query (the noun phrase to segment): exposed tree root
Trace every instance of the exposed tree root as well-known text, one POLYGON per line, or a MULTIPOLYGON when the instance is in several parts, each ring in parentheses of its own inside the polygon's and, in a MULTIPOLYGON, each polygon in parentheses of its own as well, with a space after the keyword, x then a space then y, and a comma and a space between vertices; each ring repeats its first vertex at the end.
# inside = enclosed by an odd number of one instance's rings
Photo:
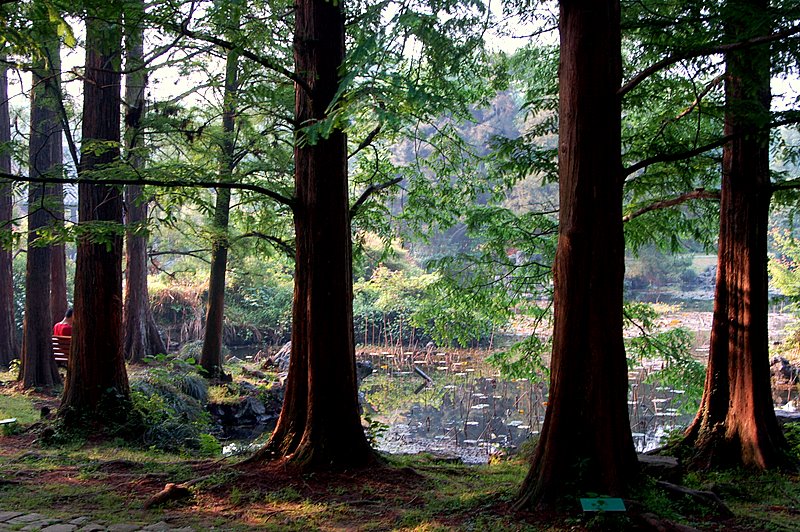
POLYGON ((734 516, 733 512, 725 504, 716 494, 710 491, 705 491, 695 490, 667 482, 663 481, 657 481, 656 485, 668 492, 676 495, 687 496, 695 500, 701 504, 710 508, 721 518, 730 518, 734 516))
POLYGON ((165 485, 163 490, 149 498, 144 504, 143 508, 147 509, 158 506, 162 506, 168 502, 190 497, 191 495, 189 488, 182 484, 169 483, 165 485))

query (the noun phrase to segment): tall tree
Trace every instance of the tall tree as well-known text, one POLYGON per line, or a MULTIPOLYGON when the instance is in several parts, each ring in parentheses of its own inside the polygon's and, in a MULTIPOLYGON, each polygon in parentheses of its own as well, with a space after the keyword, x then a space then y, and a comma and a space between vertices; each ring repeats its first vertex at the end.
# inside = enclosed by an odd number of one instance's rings
MULTIPOLYGON (((18 356, 15 331, 12 259, 12 250, 6 246, 11 244, 11 228, 13 213, 13 192, 12 183, 5 181, 0 183, 0 367, 8 367, 9 363, 18 356)), ((5 54, 0 54, 0 172, 11 173, 11 159, 9 143, 11 139, 6 58, 5 54)))
MULTIPOLYGON (((50 185, 43 183, 31 183, 29 187, 28 204, 28 227, 25 308, 23 331, 23 348, 20 378, 25 388, 38 387, 51 387, 61 382, 57 367, 52 355, 51 338, 53 323, 50 302, 51 274, 51 248, 43 239, 53 220, 49 198, 50 185)), ((47 177, 61 172, 61 125, 57 101, 59 95, 55 88, 57 76, 55 69, 59 48, 56 30, 45 14, 44 6, 35 3, 32 7, 34 15, 33 28, 41 44, 32 68, 29 155, 29 173, 31 177, 47 177)))
MULTIPOLYGON (((110 420, 120 421, 127 415, 130 394, 122 347, 122 235, 122 196, 120 188, 82 181, 79 185, 79 225, 83 230, 78 239, 76 271, 73 338, 65 387, 59 414, 67 425, 78 426, 88 422, 106 423, 110 420)), ((118 1, 91 9, 86 18, 86 52, 80 178, 100 181, 103 173, 113 168, 120 158, 120 104, 121 6, 118 1)))
POLYGON ((352 250, 348 193, 346 136, 336 123, 327 135, 313 140, 300 128, 321 123, 327 119, 339 87, 339 75, 345 52, 343 3, 323 0, 299 0, 296 5, 294 42, 295 72, 302 82, 296 84, 295 107, 296 140, 295 145, 295 287, 293 308, 292 349, 285 399, 277 426, 267 446, 255 455, 254 459, 285 455, 304 468, 326 468, 365 465, 375 458, 362 428, 358 409, 352 315, 352 250))
MULTIPOLYGON (((50 300, 52 325, 63 318, 68 308, 67 293, 66 264, 66 252, 64 242, 57 241, 51 245, 51 267, 50 300)), ((54 110, 63 121, 60 111, 61 85, 61 71, 60 44, 56 39, 52 50, 48 50, 48 61, 51 67, 51 72, 48 82, 48 87, 53 95, 54 110)), ((52 225, 63 229, 64 223, 64 188, 62 183, 54 183, 47 186, 47 201, 53 219, 52 225)), ((61 128, 59 128, 58 134, 52 138, 54 155, 60 168, 63 163, 63 150, 61 128)))
MULTIPOLYGON (((231 188, 217 188, 216 193, 216 200, 213 217, 212 251, 208 301, 203 344, 200 363, 210 378, 224 377, 222 348, 225 296, 225 284, 229 243, 228 232, 230 210, 231 188)), ((222 136, 220 144, 220 181, 230 181, 236 166, 235 158, 236 108, 238 88, 239 53, 235 48, 227 51, 222 114, 222 136)), ((238 2, 231 2, 224 11, 228 14, 225 24, 232 30, 238 30, 240 25, 241 8, 238 2)))
MULTIPOLYGON (((124 354, 130 362, 140 362, 147 356, 167 351, 156 325, 150 307, 147 278, 147 236, 143 228, 148 216, 148 203, 141 185, 127 185, 125 191, 126 223, 128 230, 126 234, 126 279, 124 299, 124 354)), ((126 161, 133 170, 140 172, 144 165, 144 144, 142 134, 142 120, 146 109, 145 90, 147 83, 147 71, 143 60, 144 14, 144 1, 127 2, 125 17, 126 87, 125 102, 125 143, 126 161)))
POLYGON ((541 436, 516 506, 521 507, 555 504, 564 496, 591 492, 618 495, 625 493, 638 468, 627 412, 627 369, 622 330, 624 251, 622 216, 621 109, 617 92, 621 83, 620 7, 619 0, 564 0, 560 3, 559 184, 560 191, 559 236, 554 272, 554 299, 555 311, 549 399, 541 436))
MULTIPOLYGON (((726 56, 725 89, 725 134, 732 139, 723 148, 718 265, 710 348, 704 393, 697 416, 686 432, 684 442, 691 450, 691 463, 694 467, 743 466, 763 469, 790 465, 786 442, 776 420, 771 393, 768 336, 768 282, 767 263, 768 217, 771 192, 769 161, 771 75, 770 46, 764 45, 748 49, 728 52, 726 56)), ((770 34, 769 0, 728 0, 723 11, 726 39, 735 42, 770 34)))

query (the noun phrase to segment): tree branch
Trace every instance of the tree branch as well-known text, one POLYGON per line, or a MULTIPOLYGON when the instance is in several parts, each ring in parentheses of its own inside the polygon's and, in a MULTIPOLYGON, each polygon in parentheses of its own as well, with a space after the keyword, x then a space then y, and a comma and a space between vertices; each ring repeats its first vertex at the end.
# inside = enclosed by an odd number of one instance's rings
POLYGON ((348 159, 352 158, 358 153, 370 145, 378 134, 379 134, 382 128, 382 124, 377 125, 365 138, 352 153, 348 155, 348 159))
POLYGON ((306 81, 295 73, 275 63, 269 59, 242 48, 230 41, 225 40, 218 37, 194 31, 188 28, 188 20, 185 20, 181 25, 167 25, 166 27, 187 37, 210 43, 227 50, 234 50, 244 57, 268 69, 281 74, 301 87, 306 93, 311 94, 311 89, 306 81))
MULTIPOLYGON (((665 162, 673 162, 690 158, 696 156, 713 149, 721 147, 728 142, 741 136, 741 134, 736 135, 727 135, 716 140, 683 152, 679 152, 657 155, 640 161, 630 166, 623 169, 623 176, 628 176, 653 164, 665 162)), ((793 111, 783 113, 779 114, 782 118, 778 120, 771 122, 762 128, 767 130, 778 127, 800 123, 800 113, 793 111)))
POLYGON ((286 197, 279 193, 267 188, 252 184, 211 181, 195 181, 165 180, 141 178, 129 179, 96 179, 81 177, 72 178, 62 177, 34 177, 12 174, 0 171, 0 181, 5 180, 19 182, 54 184, 60 183, 65 184, 123 185, 149 185, 167 188, 181 187, 194 188, 221 188, 235 190, 247 190, 265 195, 278 203, 294 208, 295 203, 294 199, 286 197))
POLYGON ((353 218, 360 207, 369 197, 372 193, 382 190, 399 183, 404 179, 400 177, 381 184, 373 184, 368 187, 365 190, 350 209, 350 218, 353 218))
POLYGON ((295 248, 282 239, 256 231, 252 231, 238 236, 233 240, 238 240, 251 237, 255 237, 267 241, 271 243, 289 256, 294 258, 295 252, 295 248))
POLYGON ((158 251, 148 250, 148 257, 152 258, 157 256, 168 255, 179 255, 192 257, 202 261, 206 263, 210 264, 209 260, 203 257, 198 255, 198 253, 207 252, 205 253, 211 252, 211 249, 199 249, 195 250, 184 251, 176 250, 158 251))
POLYGON ((644 159, 628 167, 623 169, 623 175, 628 176, 653 164, 665 162, 674 162, 690 158, 719 147, 734 139, 736 135, 728 135, 716 140, 683 152, 679 152, 663 154, 644 159))
POLYGON ((632 78, 616 92, 621 97, 632 90, 651 75, 682 60, 721 53, 725 53, 752 47, 773 42, 800 33, 800 25, 798 25, 773 34, 753 38, 738 42, 720 45, 702 47, 692 50, 677 53, 667 57, 655 63, 641 71, 632 78))
POLYGON ((623 223, 627 223, 633 219, 651 211, 660 210, 682 204, 695 199, 708 199, 719 200, 721 193, 717 190, 713 190, 709 191, 701 188, 695 190, 669 199, 657 201, 634 212, 623 217, 623 223))

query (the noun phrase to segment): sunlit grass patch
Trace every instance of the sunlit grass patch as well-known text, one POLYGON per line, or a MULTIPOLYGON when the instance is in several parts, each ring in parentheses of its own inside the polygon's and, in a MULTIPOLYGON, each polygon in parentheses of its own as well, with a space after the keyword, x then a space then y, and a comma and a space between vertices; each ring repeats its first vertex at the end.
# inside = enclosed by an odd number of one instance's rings
POLYGON ((16 418, 19 426, 29 425, 38 421, 40 417, 40 413, 34 405, 33 400, 29 397, 22 395, 10 395, 0 394, 0 419, 16 418))

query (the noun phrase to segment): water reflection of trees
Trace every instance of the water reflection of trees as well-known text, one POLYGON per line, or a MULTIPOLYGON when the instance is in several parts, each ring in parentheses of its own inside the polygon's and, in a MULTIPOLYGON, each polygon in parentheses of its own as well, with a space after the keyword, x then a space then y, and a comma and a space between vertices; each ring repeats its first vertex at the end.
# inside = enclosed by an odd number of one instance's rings
MULTIPOLYGON (((406 353, 399 355, 384 353, 362 353, 361 357, 371 361, 376 371, 362 383, 366 406, 372 416, 391 427, 381 440, 381 448, 389 452, 416 452, 425 451, 457 455, 468 461, 485 461, 491 453, 501 449, 514 449, 541 430, 547 399, 547 384, 542 374, 533 379, 502 379, 496 370, 483 361, 485 354, 476 352, 454 353, 406 353), (433 386, 420 387, 425 381, 413 371, 415 365, 433 380, 433 386)), ((650 378, 659 368, 643 365, 631 368, 629 392, 629 410, 635 442, 639 452, 654 447, 670 428, 681 426, 689 420, 683 410, 685 395, 683 390, 650 382, 650 378)))

